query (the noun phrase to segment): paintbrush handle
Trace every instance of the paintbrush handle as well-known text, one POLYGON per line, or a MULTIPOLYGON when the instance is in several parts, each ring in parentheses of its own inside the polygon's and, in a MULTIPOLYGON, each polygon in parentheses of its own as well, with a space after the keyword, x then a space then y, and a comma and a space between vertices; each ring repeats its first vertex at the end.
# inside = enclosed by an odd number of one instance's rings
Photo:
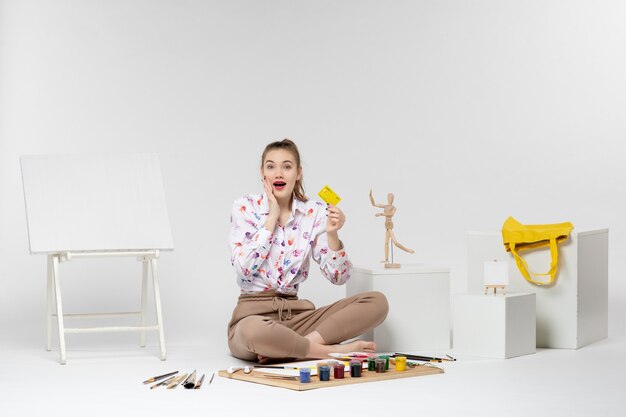
POLYGON ((284 366, 266 365, 268 366, 260 365, 256 365, 252 367, 254 368, 265 369, 288 369, 290 368, 284 366))
POLYGON ((440 362, 444 360, 445 359, 440 358, 424 356, 420 355, 405 354, 399 353, 395 353, 394 357, 395 356, 404 356, 408 359, 426 361, 436 361, 440 362))
POLYGON ((166 388, 169 389, 173 389, 177 387, 183 380, 187 378, 188 374, 183 374, 185 375, 182 375, 177 378, 169 384, 168 384, 166 388))
POLYGON ((196 385, 195 385, 194 389, 200 389, 202 385, 205 378, 205 374, 203 374, 196 385))
POLYGON ((265 378, 276 379, 290 379, 293 377, 280 375, 266 374, 259 374, 261 375, 256 375, 256 376, 265 378))

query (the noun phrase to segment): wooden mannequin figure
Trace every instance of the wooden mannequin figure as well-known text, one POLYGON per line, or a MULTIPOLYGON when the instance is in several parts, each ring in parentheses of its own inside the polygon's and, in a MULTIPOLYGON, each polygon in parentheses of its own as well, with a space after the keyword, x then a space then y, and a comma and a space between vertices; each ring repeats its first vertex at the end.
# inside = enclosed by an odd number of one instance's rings
POLYGON ((389 261, 389 246, 390 241, 397 247, 409 253, 415 253, 414 250, 408 248, 398 242, 393 231, 393 225, 392 218, 396 211, 396 207, 393 204, 394 196, 392 193, 388 193, 387 198, 387 204, 376 204, 373 196, 373 192, 371 189, 369 196, 371 203, 374 207, 382 208, 384 212, 375 214, 376 217, 385 216, 385 226, 386 230, 385 237, 385 259, 381 262, 385 263, 385 268, 399 268, 400 264, 393 263, 393 246, 391 249, 391 261, 389 261))

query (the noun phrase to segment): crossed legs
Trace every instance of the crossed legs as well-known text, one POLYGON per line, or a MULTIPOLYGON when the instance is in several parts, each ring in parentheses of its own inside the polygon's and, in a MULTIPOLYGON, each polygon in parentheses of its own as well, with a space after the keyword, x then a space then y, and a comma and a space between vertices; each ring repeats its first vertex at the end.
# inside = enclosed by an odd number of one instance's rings
POLYGON ((229 346, 234 356, 247 360, 264 360, 268 358, 326 358, 330 352, 375 351, 376 347, 375 342, 358 340, 347 344, 339 343, 364 333, 383 322, 388 312, 388 304, 384 294, 377 292, 367 292, 343 299, 335 303, 318 309, 305 311, 288 320, 279 321, 268 315, 250 315, 238 321, 229 331, 229 346))

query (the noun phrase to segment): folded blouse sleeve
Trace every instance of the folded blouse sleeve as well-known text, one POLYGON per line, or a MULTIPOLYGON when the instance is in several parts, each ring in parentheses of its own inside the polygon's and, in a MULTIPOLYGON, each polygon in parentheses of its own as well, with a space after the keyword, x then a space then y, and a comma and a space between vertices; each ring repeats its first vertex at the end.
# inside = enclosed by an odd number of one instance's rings
POLYGON ((235 201, 231 212, 231 224, 229 238, 229 242, 231 254, 231 263, 238 276, 243 277, 247 277, 264 262, 267 257, 271 247, 273 237, 273 233, 267 230, 264 226, 266 216, 260 215, 254 211, 252 205, 244 198, 235 201))
POLYGON ((319 265, 321 271, 325 278, 335 285, 342 285, 350 278, 351 274, 352 265, 348 257, 344 248, 338 251, 334 251, 329 248, 327 241, 326 224, 327 214, 324 214, 321 219, 317 236, 312 243, 312 257, 319 265))

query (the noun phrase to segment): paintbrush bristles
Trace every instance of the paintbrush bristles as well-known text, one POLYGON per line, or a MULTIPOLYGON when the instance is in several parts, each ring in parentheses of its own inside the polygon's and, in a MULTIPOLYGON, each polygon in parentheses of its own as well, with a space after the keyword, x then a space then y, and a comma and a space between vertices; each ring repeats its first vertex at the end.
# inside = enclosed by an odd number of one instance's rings
POLYGON ((196 377, 196 370, 194 370, 192 374, 184 381, 183 386, 186 389, 192 389, 195 387, 196 377))

